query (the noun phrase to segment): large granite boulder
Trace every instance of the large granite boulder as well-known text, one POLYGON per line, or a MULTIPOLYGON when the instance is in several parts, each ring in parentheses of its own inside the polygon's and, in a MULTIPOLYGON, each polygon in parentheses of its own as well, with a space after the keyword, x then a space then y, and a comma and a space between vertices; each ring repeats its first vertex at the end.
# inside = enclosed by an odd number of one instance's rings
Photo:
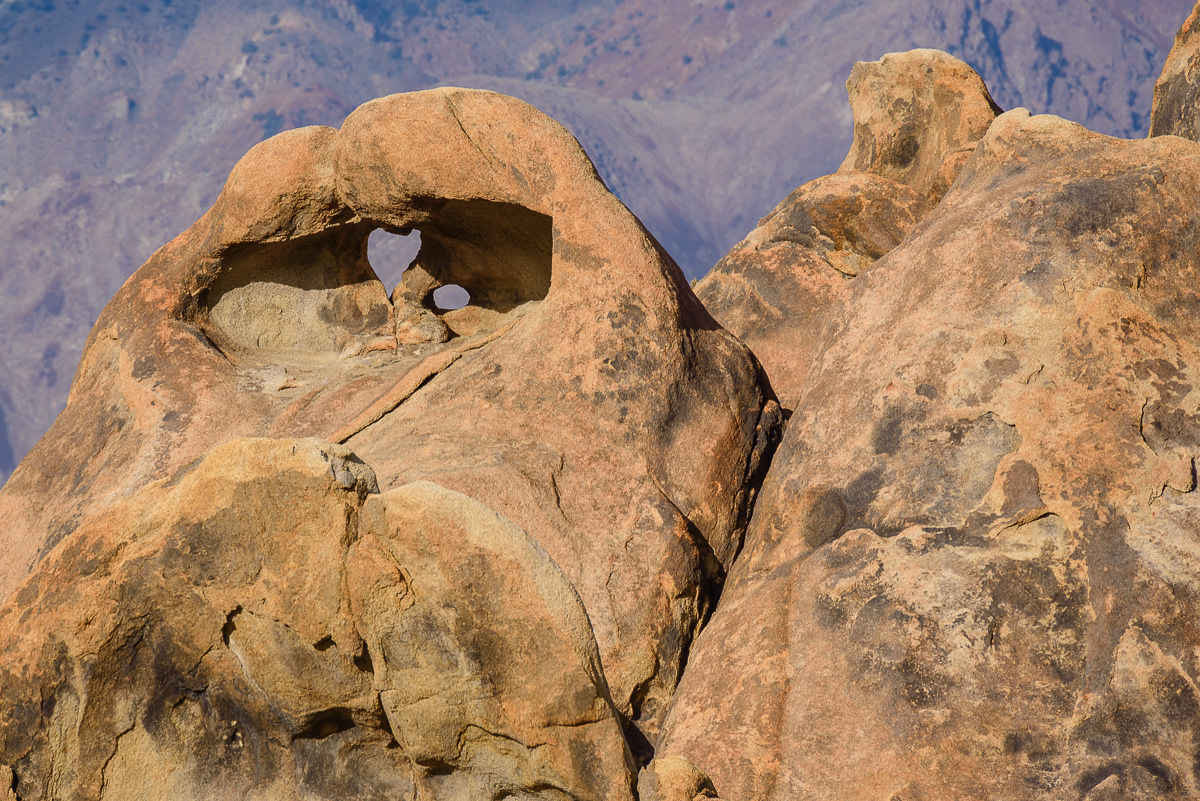
POLYGON ((633 766, 582 604, 562 572, 528 535, 474 500, 428 483, 410 484, 379 494, 374 474, 345 448, 314 440, 247 439, 220 445, 173 481, 158 481, 92 517, 48 556, 0 613, 0 638, 5 656, 0 672, 0 743, 22 799, 359 798, 485 798, 553 791, 591 800, 629 797, 633 766))
MULTIPOLYGON (((346 446, 372 469, 383 492, 427 481, 472 500, 533 540, 587 610, 560 633, 577 646, 594 634, 599 658, 585 670, 596 698, 573 695, 570 715, 599 722, 614 714, 638 759, 648 759, 695 633, 709 614, 741 543, 755 489, 777 436, 780 413, 761 370, 745 346, 714 323, 673 263, 631 213, 605 188, 574 138, 555 122, 521 101, 491 93, 449 88, 373 100, 353 113, 339 131, 316 127, 282 133, 254 148, 235 168, 215 205, 194 226, 157 252, 106 307, 89 339, 67 408, 0 494, 0 597, 24 614, 30 592, 42 592, 63 553, 73 553, 101 515, 121 538, 119 509, 153 482, 175 482, 216 447, 249 437, 312 437, 346 446), (422 248, 390 297, 366 258, 367 236, 376 228, 422 231, 422 248), (440 309, 433 292, 448 284, 466 288, 471 302, 461 309, 440 309)), ((471 700, 438 712, 447 722, 419 732, 412 693, 380 701, 388 716, 408 721, 392 738, 409 760, 427 768, 434 797, 471 797, 501 772, 493 735, 537 749, 536 768, 517 770, 528 794, 579 785, 567 758, 536 746, 539 721, 579 722, 551 707, 553 678, 517 678, 547 666, 509 629, 493 631, 473 620, 475 599, 451 569, 468 551, 481 511, 453 524, 464 532, 461 548, 421 555, 451 570, 434 594, 443 608, 398 621, 372 606, 377 625, 355 629, 370 647, 400 654, 389 675, 415 692, 414 672, 434 691, 458 681, 471 700), (472 668, 453 654, 473 625, 491 643, 472 668), (410 650, 417 635, 449 643, 440 658, 410 650), (514 649, 509 666, 490 663, 503 649, 514 649), (445 733, 470 724, 465 741, 445 733)), ((0 763, 13 766, 18 784, 44 781, 47 742, 0 748, 0 763)), ((270 720, 292 689, 267 689, 252 720, 272 743, 308 720, 297 706, 286 724, 270 720)), ((596 797, 618 797, 632 786, 623 763, 588 785, 596 797)), ((350 709, 332 725, 362 728, 363 712, 344 699, 321 708, 350 709)), ((302 586, 273 583, 264 602, 284 606, 302 586)), ((262 793, 273 762, 264 753, 247 787, 262 793)), ((392 537, 411 520, 386 509, 376 515, 392 537)), ((132 738, 159 736, 161 730, 138 717, 132 738)), ((54 603, 62 620, 87 617, 87 609, 54 603)), ((612 742, 595 745, 597 765, 612 766, 612 742)), ((91 658, 66 645, 63 665, 91 658)), ((378 555, 362 562, 390 574, 378 555)), ((216 561, 208 571, 241 569, 216 561)), ((258 626, 248 611, 239 627, 258 626)))
POLYGON ((383 98, 354 111, 341 130, 306 128, 267 140, 238 164, 213 209, 136 273, 96 324, 64 415, 0 494, 0 597, 0 798, 330 798, 927 801, 938 799, 1188 799, 1200 797, 1200 501, 1196 470, 1200 425, 1200 146, 1179 136, 1117 141, 1055 117, 997 111, 977 74, 947 55, 918 50, 856 67, 849 83, 856 139, 841 171, 796 189, 697 288, 718 318, 759 352, 766 369, 697 302, 668 256, 602 184, 573 138, 554 122, 511 97, 454 89, 383 98), (390 295, 365 258, 368 233, 422 231, 422 249, 390 295), (450 284, 468 290, 466 308, 442 309, 433 292, 450 284))
MULTIPOLYGON (((1179 138, 1116 141, 1057 118, 1016 110, 996 118, 945 198, 906 237, 833 296, 820 323, 797 317, 793 339, 781 326, 777 351, 793 343, 810 353, 810 366, 793 393, 794 413, 760 495, 747 540, 711 622, 694 647, 655 759, 681 759, 704 771, 724 799, 1160 799, 1200 797, 1195 745, 1200 737, 1199 497, 1194 462, 1200 447, 1200 216, 1200 147, 1179 138)), ((803 277, 797 282, 819 316, 820 302, 803 277)))

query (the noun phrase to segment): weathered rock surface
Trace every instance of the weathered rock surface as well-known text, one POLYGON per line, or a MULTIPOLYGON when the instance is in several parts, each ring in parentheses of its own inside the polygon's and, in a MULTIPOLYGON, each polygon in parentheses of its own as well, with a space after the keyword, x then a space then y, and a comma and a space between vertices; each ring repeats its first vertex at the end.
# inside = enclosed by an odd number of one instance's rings
POLYGON ((789 195, 695 287, 698 295, 719 322, 748 344, 765 365, 785 408, 790 409, 804 386, 813 360, 820 356, 825 324, 838 318, 835 309, 849 294, 849 280, 900 243, 950 186, 998 111, 981 79, 968 65, 946 54, 926 49, 885 55, 880 61, 856 65, 847 84, 856 123, 852 148, 837 173, 807 183, 789 195))
POLYGON ((266 141, 238 164, 212 211, 148 262, 106 310, 89 342, 66 413, 0 495, 7 561, 0 569, 0 788, 15 799, 160 797, 700 800, 1200 799, 1200 547, 1196 459, 1200 444, 1200 145, 1179 137, 1113 140, 1056 117, 997 111, 979 77, 952 57, 918 50, 857 67, 850 81, 856 140, 841 171, 798 188, 699 285, 716 316, 756 348, 787 409, 781 410, 756 360, 699 305, 671 260, 604 186, 574 140, 555 122, 510 97, 453 89, 373 100, 334 129, 304 128, 266 141), (421 229, 421 250, 389 299, 365 257, 367 234, 421 229), (440 309, 432 292, 455 283, 471 291, 465 309, 440 309))
MULTIPOLYGON (((603 691, 639 758, 648 755, 691 645, 739 548, 753 494, 777 434, 779 408, 747 348, 711 321, 668 256, 601 182, 576 141, 558 124, 520 101, 486 92, 445 89, 373 100, 350 116, 340 131, 313 127, 287 132, 258 145, 236 166, 214 208, 137 272, 103 313, 88 343, 67 409, 0 494, 3 531, 0 593, 24 610, 17 586, 42 587, 59 552, 74 552, 90 524, 155 481, 173 481, 214 448, 245 437, 314 437, 346 445, 373 469, 384 492, 425 480, 474 500, 532 537, 582 600, 587 616, 553 626, 577 646, 593 632, 602 661, 584 671, 603 691), (422 230, 422 248, 390 300, 366 259, 366 236, 377 227, 422 230), (438 309, 432 291, 454 283, 471 292, 466 308, 438 309)), ((354 624, 362 640, 394 656, 384 681, 409 688, 380 696, 401 754, 429 770, 413 778, 437 798, 508 792, 493 777, 506 748, 533 767, 520 770, 522 793, 585 786, 596 798, 622 797, 633 785, 605 739, 567 756, 539 746, 538 726, 601 725, 611 709, 564 686, 493 610, 482 628, 454 597, 459 587, 451 574, 423 597, 444 599, 440 609, 398 621, 387 618, 388 597, 362 599, 374 624, 354 624), (472 635, 490 642, 474 668, 453 649, 472 635), (568 696, 569 715, 538 708, 556 686, 568 696), (594 781, 570 772, 591 761, 600 772, 594 781)), ((43 746, 0 753, 22 782, 57 787, 43 746)), ((455 566, 480 525, 481 510, 461 521, 443 516, 425 527, 462 531, 457 548, 421 554, 421 564, 455 566)), ((250 716, 271 742, 286 742, 268 711, 303 702, 300 689, 279 687, 250 716)), ((368 588, 390 576, 382 545, 360 560, 368 588)), ((254 760, 246 792, 272 792, 262 781, 276 762, 254 760)), ((393 536, 412 522, 390 506, 374 513, 393 536)), ((285 606, 298 586, 274 584, 266 602, 285 606)), ((255 639, 274 624, 246 616, 239 625, 255 639)), ((335 725, 362 729, 358 707, 335 725)), ((136 737, 156 737, 155 726, 138 721, 136 737)), ((483 587, 460 588, 473 604, 483 587)), ((63 659, 84 658, 67 646, 63 659)))
POLYGON ((1146 128, 1153 84, 1190 0, 930 0, 917 6, 886 0, 828 4, 820 9, 768 0, 665 2, 658 0, 529 0, 501 3, 472 0, 341 0, 331 3, 275 0, 268 7, 229 0, 23 2, 0 3, 0 239, 5 244, 0 286, 0 483, 46 431, 65 403, 87 333, 110 298, 159 245, 189 225, 212 202, 232 164, 253 144, 286 128, 312 124, 338 125, 358 104, 381 94, 447 85, 477 86, 520 97, 565 123, 581 140, 605 179, 693 279, 702 275, 792 188, 836 168, 852 136, 842 85, 855 62, 919 44, 949 51, 978 68, 1002 105, 1056 113, 1108 134, 1140 136, 1146 128))
POLYGON ((557 566, 527 534, 468 497, 424 482, 379 494, 374 474, 345 448, 308 440, 251 440, 220 445, 174 482, 159 481, 92 518, 47 558, 0 614, 5 659, 0 669, 0 749, 17 774, 15 789, 22 800, 82 798, 160 798, 488 798, 554 790, 575 798, 629 798, 633 768, 582 604, 557 566))
POLYGON ((835 316, 831 311, 847 298, 851 279, 901 242, 931 205, 913 188, 870 173, 847 172, 816 179, 795 190, 695 286, 697 294, 721 324, 748 344, 763 364, 785 409, 792 409, 805 383, 813 361, 819 356, 825 325, 835 316))
POLYGON ((1196 7, 1179 30, 1161 75, 1155 84, 1149 136, 1175 135, 1194 140, 1200 139, 1200 110, 1197 106, 1197 100, 1200 95, 1200 28, 1200 6, 1196 7))
POLYGON ((961 166, 961 151, 971 151, 999 111, 981 78, 965 62, 937 50, 914 50, 903 53, 891 53, 876 62, 856 64, 846 84, 855 121, 854 140, 838 172, 870 172, 909 185, 936 203, 950 183, 939 175, 948 158, 954 158, 953 167, 961 166))
POLYGON ((817 323, 798 318, 795 342, 813 355, 783 442, 766 479, 746 542, 712 620, 695 645, 655 758, 683 757, 707 774, 728 799, 1197 798, 1200 794, 1195 748, 1200 719, 1195 534, 1200 528, 1195 461, 1200 442, 1199 262, 1197 248, 1200 148, 1182 139, 1114 140, 1060 119, 1016 110, 996 119, 949 193, 899 245, 854 278, 817 323))

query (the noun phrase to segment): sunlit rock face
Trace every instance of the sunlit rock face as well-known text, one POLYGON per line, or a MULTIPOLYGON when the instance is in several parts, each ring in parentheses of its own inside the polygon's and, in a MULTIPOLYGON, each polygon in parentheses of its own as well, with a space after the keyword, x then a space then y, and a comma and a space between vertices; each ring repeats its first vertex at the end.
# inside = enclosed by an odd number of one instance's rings
POLYGON ((857 64, 846 84, 855 118, 853 145, 837 173, 813 180, 792 192, 696 285, 697 294, 721 324, 744 340, 762 360, 785 407, 790 409, 805 384, 814 358, 824 349, 825 323, 837 315, 832 309, 847 298, 854 278, 903 241, 948 189, 999 111, 979 76, 966 63, 938 51, 919 50, 885 55, 880 61, 857 64))
POLYGON ((1153 85, 1190 0, 923 0, 862 0, 813 8, 778 1, 546 0, 359 0, 331 4, 276 0, 268 7, 229 0, 88 0, 85 6, 64 2, 13 2, 0 5, 0 237, 4 245, 0 287, 0 482, 52 424, 66 401, 85 338, 109 299, 157 247, 193 222, 216 197, 230 168, 252 145, 285 129, 315 124, 337 126, 357 106, 376 95, 448 85, 484 88, 520 97, 565 123, 580 139, 608 185, 633 210, 691 278, 700 277, 794 187, 837 168, 854 134, 842 84, 856 62, 916 46, 943 49, 979 69, 1001 106, 1053 112, 1109 135, 1140 136, 1147 128, 1153 85))
MULTIPOLYGON (((17 799, 215 798, 752 800, 1189 799, 1200 797, 1200 608, 1196 454, 1200 446, 1200 144, 1179 136, 1116 140, 1057 117, 999 109, 976 72, 951 55, 922 49, 856 65, 848 83, 855 139, 839 170, 794 190, 691 291, 675 263, 604 185, 570 133, 531 106, 499 94, 450 88, 371 100, 334 129, 309 126, 270 138, 237 163, 215 207, 138 271, 106 309, 88 341, 67 409, 0 495, 0 798, 17 799), (367 242, 378 232, 421 235, 410 265, 383 285, 367 242)), ((1164 73, 1156 123, 1187 126, 1191 18, 1164 73)))
MULTIPOLYGON (((1194 754, 1200 718, 1197 607, 1200 520, 1195 461, 1200 442, 1200 259, 1198 253, 1200 146, 1175 136, 1138 141, 1107 138, 1061 119, 1018 109, 998 116, 953 168, 940 203, 897 183, 889 158, 848 158, 840 174, 799 189, 706 280, 699 293, 760 351, 791 418, 758 500, 747 539, 712 620, 695 644, 656 756, 697 766, 727 799, 1196 798, 1200 787, 1194 754)), ((889 142, 911 112, 904 82, 880 81, 855 140, 889 142)), ((940 92, 933 102, 961 103, 959 92, 940 92)))
MULTIPOLYGON (((250 792, 275 793, 268 781, 318 739, 324 758, 348 772, 340 748, 380 770, 379 787, 418 786, 445 798, 509 792, 608 798, 630 794, 637 762, 652 748, 691 643, 740 547, 752 496, 778 432, 779 412, 760 369, 746 348, 712 321, 673 262, 602 183, 575 140, 558 124, 520 101, 487 92, 446 89, 372 100, 335 129, 313 127, 286 132, 256 147, 236 166, 214 208, 143 267, 108 306, 89 340, 68 408, 0 495, 6 558, 0 572, 14 643, 31 615, 64 638, 27 645, 3 680, 12 741, 0 762, 14 763, 23 798, 100 794, 116 741, 143 743, 128 756, 129 777, 153 768, 179 778, 180 798, 224 777, 188 767, 215 759, 222 733, 202 702, 186 737, 159 713, 198 692, 236 707, 244 750, 229 774, 250 792), (367 259, 367 236, 376 229, 421 232, 421 249, 389 298, 367 259), (68 595, 34 601, 77 562, 85 550, 116 562, 68 595), (114 625, 97 651, 75 637, 99 594, 115 598, 114 625), (110 664, 137 678, 101 719, 93 716, 110 664), (179 556, 150 577, 118 555, 145 548, 179 556), (289 466, 288 446, 254 438, 318 437, 304 469, 289 466), (329 497, 291 485, 292 472, 319 479, 326 461, 331 481, 349 484, 329 497), (319 618, 301 624, 286 616, 321 581, 319 618), (29 719, 30 699, 68 696, 79 702, 29 719), (137 645, 170 638, 158 678, 137 645), (69 725, 97 760, 79 761, 54 727, 69 725), (452 284, 470 293, 467 306, 444 309, 433 293, 452 284), (195 612, 170 613, 172 593, 200 593, 195 612), (278 673, 323 664, 308 699, 305 680, 278 673), (339 543, 311 553, 298 536, 339 543), (175 744, 151 763, 140 761, 165 739, 175 744), (229 490, 186 482, 196 470, 229 490), (297 548, 299 564, 269 567, 297 548), (541 610, 543 629, 524 612, 527 603, 541 610), (182 617, 203 631, 172 632, 182 617)), ((285 786, 344 798, 306 773, 285 786)))

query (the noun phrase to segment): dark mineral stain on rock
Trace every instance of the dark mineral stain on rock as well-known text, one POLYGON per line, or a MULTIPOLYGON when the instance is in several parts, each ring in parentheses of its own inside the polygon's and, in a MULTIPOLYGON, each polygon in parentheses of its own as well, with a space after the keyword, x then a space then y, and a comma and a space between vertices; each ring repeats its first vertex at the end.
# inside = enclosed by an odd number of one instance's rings
POLYGON ((871 436, 871 444, 876 454, 894 454, 899 448, 905 425, 905 412, 900 406, 890 406, 884 414, 874 425, 871 436))
POLYGON ((800 517, 799 524, 806 544, 815 548, 835 539, 844 529, 846 518, 846 506, 837 490, 830 487, 813 487, 806 490, 800 501, 800 517))
POLYGON ((1036 508, 1043 505, 1040 495, 1039 477, 1035 467, 1022 459, 1013 463, 1004 475, 1003 489, 1005 498, 1002 509, 1003 515, 1014 515, 1022 511, 1036 508))

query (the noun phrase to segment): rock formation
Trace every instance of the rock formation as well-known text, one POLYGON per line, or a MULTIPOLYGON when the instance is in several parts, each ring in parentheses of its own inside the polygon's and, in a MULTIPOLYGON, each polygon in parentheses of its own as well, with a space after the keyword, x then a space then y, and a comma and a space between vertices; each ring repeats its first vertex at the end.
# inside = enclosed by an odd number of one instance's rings
POLYGON ((1175 136, 1122 141, 1021 109, 999 114, 979 76, 948 55, 918 50, 856 67, 849 81, 856 140, 840 171, 795 190, 697 286, 721 328, 643 226, 606 190, 575 140, 553 121, 513 98, 456 88, 388 97, 361 106, 340 129, 304 128, 264 141, 237 165, 213 209, 144 265, 110 304, 90 337, 66 411, 0 494, 5 561, 0 578, 0 781, 17 800, 138 798, 148 781, 162 797, 677 800, 1200 799, 1200 550, 1196 458, 1200 443, 1200 144, 1175 136), (367 234, 420 229, 423 247, 389 298, 364 255, 367 234), (439 309, 432 291, 454 283, 471 292, 465 309, 439 309))
POLYGON ((657 0, 405 0, 272 1, 268 6, 232 0, 89 0, 85 2, 0 2, 0 242, 4 243, 0 313, 0 484, 44 433, 64 406, 88 331, 112 296, 157 247, 188 226, 213 202, 230 168, 252 145, 287 128, 318 123, 337 126, 362 101, 380 94, 449 85, 478 86, 522 98, 569 126, 596 163, 601 175, 693 279, 701 276, 778 200, 800 184, 837 168, 851 139, 852 126, 841 85, 855 62, 920 43, 954 53, 982 71, 1000 104, 1055 112, 1108 134, 1137 137, 1145 132, 1152 89, 1189 0, 986 0, 929 0, 917 6, 886 0, 825 4, 816 23, 811 7, 768 0, 702 0, 673 4, 657 0))
POLYGON ((854 142, 838 173, 811 181, 789 195, 695 287, 698 295, 721 324, 744 340, 763 362, 785 407, 790 409, 807 378, 812 360, 822 353, 823 326, 838 315, 833 309, 848 297, 850 280, 901 242, 953 182, 998 111, 981 79, 963 62, 938 51, 920 50, 887 55, 878 62, 857 64, 847 84, 856 121, 854 142))
MULTIPOLYGON (((93 606, 74 597, 37 600, 43 587, 92 538, 119 554, 126 539, 185 538, 184 555, 228 548, 226 528, 240 518, 253 533, 243 550, 213 556, 204 574, 154 584, 123 564, 106 571, 120 587, 134 583, 146 608, 170 607, 160 596, 272 559, 308 512, 286 492, 290 467, 263 478, 273 515, 180 481, 247 437, 321 437, 368 463, 384 496, 407 499, 362 507, 330 500, 342 528, 324 534, 355 549, 298 566, 291 577, 262 566, 264 588, 247 579, 196 612, 129 618, 132 642, 178 641, 170 666, 67 641, 30 644, 29 665, 48 647, 61 673, 28 676, 6 664, 0 678, 8 724, 24 731, 0 755, 15 771, 22 799, 102 796, 117 738, 140 738, 127 769, 176 772, 213 756, 202 743, 225 736, 208 717, 183 742, 159 713, 198 692, 236 708, 246 759, 246 791, 273 793, 262 778, 280 771, 277 750, 306 739, 366 740, 351 750, 391 766, 379 787, 444 785, 461 798, 480 792, 564 792, 576 797, 619 798, 633 787, 623 753, 648 754, 698 628, 709 613, 740 544, 753 494, 777 436, 779 410, 755 361, 695 300, 678 268, 602 183, 575 140, 560 126, 522 102, 486 92, 446 89, 374 100, 350 116, 340 131, 314 127, 280 134, 252 150, 236 167, 212 210, 143 266, 106 309, 89 340, 67 409, 0 494, 0 518, 5 519, 0 591, 21 608, 80 627, 93 606), (251 653, 187 681, 141 673, 117 712, 93 719, 88 699, 101 690, 62 677, 106 673, 94 659, 189 676, 227 616, 243 635, 225 635, 227 651, 251 653), (389 300, 366 259, 366 237, 379 227, 422 230, 422 249, 389 300), (303 688, 259 678, 275 660, 295 667, 332 659, 329 697, 305 700, 303 688), (340 559, 347 578, 326 588, 322 610, 302 631, 282 613, 340 559), (567 650, 536 629, 508 631, 496 608, 509 595, 513 622, 532 604, 567 650), (144 535, 120 528, 138 510, 206 505, 208 510, 147 524, 144 535), (436 308, 432 290, 451 283, 467 288, 472 303, 452 312, 436 308), (96 757, 82 761, 53 732, 65 725, 78 733, 96 757), (203 632, 169 633, 179 616, 218 620, 203 632), (79 701, 28 717, 33 701, 67 694, 79 701), (183 749, 159 763, 139 758, 167 740, 183 749), (476 566, 456 564, 475 537, 481 538, 476 566), (549 726, 577 727, 571 737, 538 733, 549 726), (356 673, 346 666, 365 652, 372 667, 356 673), (410 584, 429 608, 402 602, 410 584), (425 653, 416 643, 444 642, 443 655, 425 653), (601 772, 596 781, 580 778, 585 760, 601 772), (534 708, 557 693, 563 709, 534 708), (538 752, 528 761, 509 753, 523 746, 538 752), (393 745, 408 762, 398 779, 393 745), (543 668, 571 679, 533 679, 543 668)), ((179 798, 223 778, 199 775, 178 786, 179 798)), ((331 792, 316 767, 303 792, 331 792)), ((13 617, 4 631, 16 640, 24 626, 13 617)))
MULTIPOLYGON (((797 247, 790 289, 771 249, 754 252, 754 234, 700 290, 704 297, 735 275, 757 292, 797 303, 797 314, 774 316, 770 347, 754 346, 777 381, 793 414, 758 501, 747 539, 715 615, 695 645, 656 757, 684 759, 704 770, 726 799, 1200 798, 1194 746, 1200 733, 1195 588, 1200 564, 1195 459, 1200 441, 1199 267, 1197 248, 1200 149, 1176 137, 1129 142, 1097 135, 1062 119, 1013 110, 995 119, 945 196, 903 239, 854 277, 834 283, 828 245, 814 234, 797 247), (836 286, 823 305, 822 282, 836 286)), ((835 204, 826 196, 840 189, 848 221, 859 223, 880 182, 839 178, 798 191, 758 231, 776 231, 785 215, 835 204)), ((755 308, 732 305, 734 325, 753 330, 755 308)), ((875 213, 886 223, 896 219, 895 200, 875 213)), ((883 94, 873 107, 904 107, 883 94)), ((812 214, 816 232, 835 229, 812 214)))
POLYGON ((332 798, 406 797, 415 791, 435 797, 486 798, 532 786, 557 787, 579 798, 618 798, 628 791, 632 766, 583 606, 555 563, 527 534, 459 493, 418 481, 380 495, 374 474, 347 450, 310 440, 242 439, 215 448, 176 482, 157 482, 90 519, 42 563, 37 583, 27 583, 4 611, 6 751, 16 759, 19 798, 130 798, 153 776, 156 798, 246 797, 287 798, 307 793, 332 798), (27 630, 56 633, 50 641, 29 640, 27 630))
POLYGON ((1175 135, 1194 140, 1200 136, 1198 112, 1195 102, 1200 85, 1200 37, 1200 15, 1194 9, 1176 35, 1175 44, 1168 55, 1165 67, 1155 85, 1149 136, 1175 135))

